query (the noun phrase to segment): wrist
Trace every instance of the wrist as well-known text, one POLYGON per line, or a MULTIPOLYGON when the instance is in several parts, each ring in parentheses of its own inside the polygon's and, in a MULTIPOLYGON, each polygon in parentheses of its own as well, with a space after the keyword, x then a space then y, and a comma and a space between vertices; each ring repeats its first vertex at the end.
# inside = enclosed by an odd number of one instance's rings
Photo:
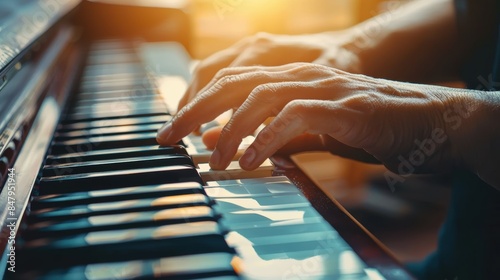
POLYGON ((354 55, 358 61, 359 73, 365 75, 374 77, 385 78, 385 70, 382 68, 386 67, 386 63, 384 63, 384 58, 386 54, 386 48, 387 50, 386 42, 390 40, 391 34, 382 29, 370 30, 373 26, 369 20, 352 27, 346 30, 342 47, 354 55))
POLYGON ((315 38, 322 43, 324 52, 322 56, 314 62, 348 72, 358 74, 364 74, 361 64, 361 60, 359 54, 360 49, 358 45, 357 37, 352 28, 343 30, 325 32, 314 34, 315 38))
POLYGON ((500 186, 498 171, 498 159, 500 156, 500 131, 498 128, 498 121, 500 121, 500 92, 494 92, 467 90, 462 93, 457 95, 454 99, 453 105, 445 112, 444 117, 452 145, 452 158, 456 167, 466 169, 476 174, 485 181, 491 185, 500 186))

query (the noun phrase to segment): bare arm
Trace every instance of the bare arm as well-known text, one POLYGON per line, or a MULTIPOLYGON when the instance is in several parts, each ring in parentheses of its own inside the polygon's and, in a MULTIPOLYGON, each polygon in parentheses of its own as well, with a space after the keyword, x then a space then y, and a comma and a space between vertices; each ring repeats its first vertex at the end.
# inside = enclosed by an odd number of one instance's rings
POLYGON ((464 49, 458 42, 457 25, 454 4, 452 0, 424 0, 410 3, 399 8, 389 8, 387 12, 364 22, 350 29, 349 32, 354 36, 351 40, 351 44, 347 47, 358 55, 361 66, 361 73, 370 76, 394 80, 425 83, 448 81, 457 79, 458 75, 457 71, 464 49))

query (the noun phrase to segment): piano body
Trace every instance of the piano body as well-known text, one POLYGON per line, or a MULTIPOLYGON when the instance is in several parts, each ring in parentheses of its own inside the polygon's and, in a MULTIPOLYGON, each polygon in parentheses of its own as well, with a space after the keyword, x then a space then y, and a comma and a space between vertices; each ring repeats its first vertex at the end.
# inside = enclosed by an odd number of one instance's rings
POLYGON ((155 141, 156 130, 169 119, 172 103, 167 94, 158 95, 150 62, 157 59, 167 74, 188 80, 188 59, 183 49, 190 50, 189 18, 179 7, 182 1, 167 1, 162 7, 151 7, 152 1, 128 1, 130 4, 89 2, 76 0, 2 1, 0 28, 0 169, 1 275, 6 279, 367 279, 413 279, 400 264, 360 225, 336 202, 329 199, 297 168, 271 165, 247 174, 236 167, 232 171, 217 173, 201 168, 207 156, 196 137, 189 138, 175 146, 159 147, 155 141))

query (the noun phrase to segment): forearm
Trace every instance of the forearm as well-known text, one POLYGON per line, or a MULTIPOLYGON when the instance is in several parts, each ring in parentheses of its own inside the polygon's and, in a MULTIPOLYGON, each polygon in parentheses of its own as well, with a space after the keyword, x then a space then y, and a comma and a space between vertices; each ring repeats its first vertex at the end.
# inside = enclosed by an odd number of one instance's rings
POLYGON ((349 30, 352 35, 351 43, 347 47, 357 54, 360 60, 361 72, 366 75, 394 80, 429 83, 456 79, 458 75, 457 70, 460 63, 459 59, 463 51, 457 45, 458 40, 455 10, 453 0, 426 0, 411 3, 399 8, 394 8, 381 15, 377 16, 354 27, 349 30))

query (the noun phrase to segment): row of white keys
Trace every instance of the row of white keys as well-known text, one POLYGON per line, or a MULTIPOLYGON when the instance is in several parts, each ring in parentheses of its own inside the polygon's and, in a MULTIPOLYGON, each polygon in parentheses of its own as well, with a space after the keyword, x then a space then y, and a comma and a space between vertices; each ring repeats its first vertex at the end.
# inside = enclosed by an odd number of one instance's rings
POLYGON ((205 191, 216 203, 214 208, 222 215, 221 224, 230 231, 226 236, 226 240, 229 245, 234 247, 242 261, 239 268, 242 272, 242 276, 247 279, 370 279, 366 266, 338 234, 321 216, 288 178, 280 176, 266 178, 233 180, 206 182, 205 191))

